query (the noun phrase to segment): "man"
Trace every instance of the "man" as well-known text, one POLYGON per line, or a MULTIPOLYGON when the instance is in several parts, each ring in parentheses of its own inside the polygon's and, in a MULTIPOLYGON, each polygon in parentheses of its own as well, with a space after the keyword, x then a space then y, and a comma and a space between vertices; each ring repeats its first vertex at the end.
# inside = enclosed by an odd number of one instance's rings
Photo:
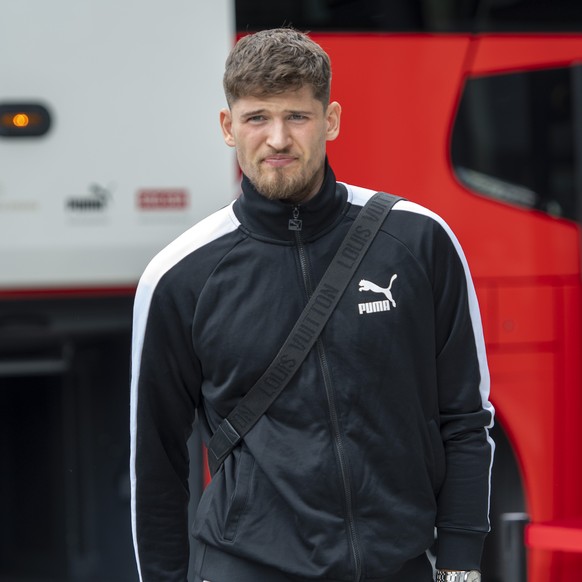
MULTIPOLYGON (((226 582, 301 582, 317 580, 332 582, 426 582, 434 578, 426 552, 438 530, 437 580, 477 580, 482 544, 488 529, 488 503, 493 444, 488 435, 494 413, 488 401, 488 375, 477 302, 465 259, 454 235, 439 217, 412 202, 398 201, 386 219, 317 342, 282 393, 224 462, 203 494, 192 529, 197 581, 226 582)), ((142 582, 186 581, 188 565, 188 457, 186 445, 196 411, 206 441, 271 363, 361 208, 375 192, 337 182, 326 158, 326 142, 337 138, 340 128, 341 105, 329 101, 331 76, 328 55, 305 35, 287 28, 260 32, 240 39, 227 60, 224 83, 229 108, 219 113, 225 143, 235 149, 243 174, 241 198, 187 231, 158 255, 144 273, 136 295, 132 387, 132 504, 134 543, 142 582)))

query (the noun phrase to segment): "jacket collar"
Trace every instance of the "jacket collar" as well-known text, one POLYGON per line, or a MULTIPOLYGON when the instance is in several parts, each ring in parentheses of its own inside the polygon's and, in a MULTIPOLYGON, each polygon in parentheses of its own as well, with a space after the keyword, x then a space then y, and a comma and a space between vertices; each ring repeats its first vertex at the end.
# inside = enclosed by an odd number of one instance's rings
POLYGON ((234 211, 242 226, 250 235, 282 241, 292 242, 296 240, 296 232, 290 229, 290 220, 294 218, 294 211, 301 223, 301 239, 305 241, 315 238, 334 224, 346 209, 347 191, 343 185, 337 183, 334 173, 326 160, 326 170, 323 184, 318 193, 306 203, 297 205, 277 200, 269 200, 259 193, 247 177, 243 175, 242 184, 242 196, 235 202, 234 211))

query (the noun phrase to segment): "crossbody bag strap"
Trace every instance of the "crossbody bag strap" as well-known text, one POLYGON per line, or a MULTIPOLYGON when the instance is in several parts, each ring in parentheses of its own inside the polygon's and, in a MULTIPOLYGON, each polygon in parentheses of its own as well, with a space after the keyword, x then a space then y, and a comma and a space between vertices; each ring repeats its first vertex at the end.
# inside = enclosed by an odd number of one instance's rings
POLYGON ((240 442, 281 393, 300 366, 315 343, 377 233, 395 203, 402 198, 378 191, 364 206, 353 223, 322 278, 283 345, 267 369, 231 412, 221 423, 208 443, 208 459, 210 471, 214 475, 228 455, 240 442), (305 336, 309 334, 309 340, 305 341, 305 336))

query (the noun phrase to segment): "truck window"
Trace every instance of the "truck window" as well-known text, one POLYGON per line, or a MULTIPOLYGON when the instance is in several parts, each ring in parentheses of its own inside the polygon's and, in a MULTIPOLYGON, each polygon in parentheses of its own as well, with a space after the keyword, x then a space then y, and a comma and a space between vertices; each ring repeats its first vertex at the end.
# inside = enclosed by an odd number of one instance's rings
POLYGON ((473 191, 509 203, 542 211, 555 216, 576 219, 579 211, 576 201, 577 173, 575 158, 574 105, 581 100, 574 97, 579 91, 576 82, 581 68, 575 67, 513 73, 469 79, 465 86, 453 130, 451 156, 456 175, 463 184, 473 191))

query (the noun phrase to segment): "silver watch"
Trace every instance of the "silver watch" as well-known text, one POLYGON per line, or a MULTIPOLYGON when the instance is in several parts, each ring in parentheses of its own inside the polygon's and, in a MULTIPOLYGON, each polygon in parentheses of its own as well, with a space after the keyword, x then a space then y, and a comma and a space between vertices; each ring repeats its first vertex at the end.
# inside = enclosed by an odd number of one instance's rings
POLYGON ((436 582, 481 582, 481 573, 475 570, 467 571, 453 571, 437 570, 436 582))

